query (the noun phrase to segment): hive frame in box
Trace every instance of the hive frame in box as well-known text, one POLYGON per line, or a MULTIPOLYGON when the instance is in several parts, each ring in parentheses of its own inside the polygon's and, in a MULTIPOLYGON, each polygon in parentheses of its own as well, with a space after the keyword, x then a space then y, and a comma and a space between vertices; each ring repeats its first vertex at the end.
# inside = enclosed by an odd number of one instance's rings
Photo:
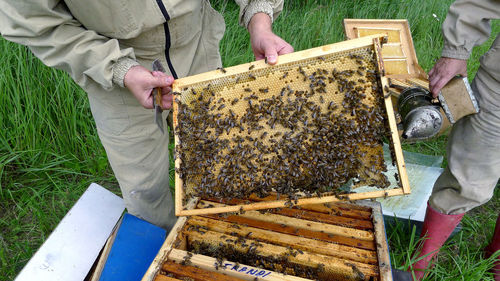
MULTIPOLYGON (((282 274, 277 272, 230 261, 223 261, 228 266, 215 266, 216 259, 209 256, 198 254, 194 254, 178 248, 186 247, 186 237, 181 235, 186 230, 185 226, 190 217, 181 217, 173 227, 154 260, 143 277, 141 281, 150 281, 179 280, 159 274, 164 268, 164 264, 168 261, 172 261, 178 263, 185 261, 186 257, 190 256, 190 262, 193 266, 202 270, 224 275, 228 278, 223 280, 250 280, 289 281, 310 281, 310 279, 303 278, 295 276, 282 274), (247 268, 246 272, 235 270, 231 267, 236 264, 240 268, 247 268), (263 272, 260 275, 255 272, 263 272), (179 243, 182 239, 184 242, 179 243)), ((391 281, 392 277, 388 247, 381 207, 380 203, 364 200, 351 203, 346 203, 320 204, 304 206, 304 209, 298 211, 310 210, 321 211, 330 210, 329 214, 340 215, 333 210, 344 210, 343 216, 352 217, 352 213, 360 212, 365 214, 374 225, 370 228, 373 233, 371 241, 374 245, 371 251, 376 251, 376 260, 375 265, 377 269, 377 275, 374 280, 387 281, 391 281), (366 210, 370 210, 368 214, 366 210)), ((286 217, 282 216, 286 221, 282 222, 281 225, 291 225, 296 226, 295 218, 291 216, 286 217)), ((190 210, 202 201, 194 197, 187 205, 190 210)), ((328 224, 324 223, 318 223, 325 225, 325 231, 319 231, 325 235, 328 233, 328 224)), ((302 232, 290 231, 298 237, 304 237, 302 232)), ((287 236, 282 232, 275 232, 275 236, 287 236)), ((249 226, 240 222, 242 228, 249 226)), ((221 224, 225 223, 223 218, 219 220, 221 224)), ((211 217, 209 216, 200 216, 201 219, 211 217)), ((329 244, 333 247, 337 247, 337 244, 329 244)), ((356 256, 357 252, 351 252, 351 254, 356 256)), ((350 261, 346 260, 344 263, 348 265, 350 261)), ((299 247, 299 243, 292 247, 299 247)), ((265 230, 264 224, 261 228, 265 230)), ((213 280, 219 280, 214 277, 213 280)), ((331 263, 335 263, 332 259, 331 263)), ((329 233, 327 236, 331 237, 329 233)))
MULTIPOLYGON (((391 137, 394 147, 397 167, 401 184, 400 188, 386 189, 382 189, 368 192, 337 195, 332 195, 298 199, 295 203, 298 205, 324 203, 342 200, 357 200, 402 195, 410 193, 410 188, 405 166, 396 123, 392 102, 386 90, 388 85, 388 81, 384 73, 384 66, 380 56, 381 50, 381 43, 386 37, 379 35, 373 35, 360 38, 314 48, 281 56, 276 66, 310 58, 315 58, 339 52, 347 51, 358 48, 369 47, 373 48, 377 63, 378 70, 381 74, 381 86, 385 97, 384 103, 387 114, 391 137)), ((265 201, 239 205, 199 209, 186 209, 183 205, 183 200, 185 196, 183 185, 183 181, 177 172, 181 165, 181 160, 178 156, 175 161, 175 204, 177 216, 183 216, 252 210, 286 207, 288 202, 284 200, 265 201)), ((174 82, 173 87, 173 91, 178 91, 192 84, 203 82, 247 72, 251 69, 256 70, 274 66, 270 66, 262 60, 227 68, 223 71, 217 70, 179 79, 174 82)), ((174 112, 173 116, 174 128, 177 128, 178 123, 177 114, 179 109, 177 102, 174 102, 173 107, 174 112)), ((177 134, 175 136, 175 142, 176 148, 179 143, 179 138, 177 134)))

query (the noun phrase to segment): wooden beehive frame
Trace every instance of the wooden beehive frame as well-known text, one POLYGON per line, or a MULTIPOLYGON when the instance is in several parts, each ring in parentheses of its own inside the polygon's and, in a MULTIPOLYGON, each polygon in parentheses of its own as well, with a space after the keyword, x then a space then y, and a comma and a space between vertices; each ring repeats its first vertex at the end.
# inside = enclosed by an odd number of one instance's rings
MULTIPOLYGON (((380 203, 367 201, 361 201, 354 203, 339 203, 306 205, 299 209, 295 208, 285 208, 269 214, 262 214, 254 212, 226 217, 220 217, 214 215, 187 217, 181 217, 171 231, 153 262, 143 277, 142 281, 179 280, 160 274, 160 272, 169 272, 194 271, 190 274, 205 274, 212 271, 211 280, 256 280, 276 280, 301 281, 310 280, 230 261, 224 261, 225 266, 215 266, 216 259, 212 257, 203 255, 190 253, 192 267, 184 267, 180 263, 185 259, 189 252, 183 249, 194 240, 189 235, 198 236, 199 240, 219 239, 215 236, 222 234, 224 239, 230 236, 229 232, 235 232, 242 237, 251 230, 252 238, 262 242, 262 249, 270 254, 279 255, 279 245, 290 245, 295 249, 303 249, 297 262, 321 261, 323 256, 328 258, 325 262, 325 266, 331 268, 343 268, 349 270, 353 263, 363 270, 364 265, 372 264, 368 268, 375 269, 373 277, 377 280, 392 281, 389 255, 380 203), (192 230, 187 226, 192 224, 206 226, 204 235, 192 230), (306 219, 309 212, 311 217, 322 216, 315 221, 306 219), (266 216, 270 216, 278 221, 270 222, 266 216), (246 268, 246 270, 233 270, 237 263, 240 269, 246 268), (311 239, 310 233, 316 233, 317 238, 311 239), (299 214, 292 215, 288 212, 295 212, 299 214), (281 229, 272 229, 272 224, 276 227, 281 229), (336 242, 324 242, 329 239, 336 242), (270 243, 266 241, 275 241, 274 245, 270 243), (219 273, 220 279, 214 277, 219 273), (314 229, 317 223, 319 229, 314 229), (368 225, 363 223, 372 222, 368 225)), ((189 208, 193 208, 198 204, 212 204, 216 202, 205 202, 194 199, 188 204, 189 208)), ((217 243, 222 240, 213 240, 217 243)))
POLYGON ((419 66, 409 27, 408 20, 370 19, 344 19, 343 23, 345 34, 348 39, 362 38, 364 30, 366 34, 381 33, 389 36, 389 43, 384 45, 381 52, 383 59, 387 64, 396 63, 400 61, 407 67, 392 70, 386 66, 386 75, 394 77, 414 77, 427 78, 425 71, 419 66))
MULTIPOLYGON (((319 197, 305 198, 299 199, 295 203, 298 205, 333 202, 341 200, 356 200, 372 198, 402 195, 410 193, 410 188, 405 166, 397 128, 391 99, 388 96, 386 91, 388 83, 387 78, 384 77, 384 69, 383 62, 380 58, 381 46, 381 42, 385 38, 378 36, 369 36, 361 38, 342 42, 297 52, 281 56, 277 65, 284 64, 350 50, 358 48, 369 47, 373 48, 377 59, 379 71, 382 75, 381 80, 381 84, 386 97, 384 100, 385 107, 391 132, 391 138, 393 143, 397 167, 402 187, 390 189, 382 189, 370 192, 346 194, 339 196, 331 195, 319 197)), ((185 196, 182 179, 176 171, 175 185, 175 195, 176 215, 180 216, 221 213, 224 212, 231 212, 285 207, 288 203, 285 199, 266 202, 258 202, 247 204, 200 209, 188 209, 183 206, 183 200, 185 196)), ((247 72, 251 66, 255 70, 271 67, 262 60, 228 68, 224 71, 217 70, 176 80, 173 86, 173 91, 180 91, 187 86, 197 83, 210 81, 214 79, 226 77, 237 74, 247 72)), ((177 127, 178 122, 177 118, 178 106, 175 102, 173 106, 174 114, 174 128, 177 127)), ((181 160, 178 156, 175 162, 176 170, 180 168, 181 164, 181 160)), ((176 134, 175 141, 175 146, 179 144, 178 136, 176 134)))

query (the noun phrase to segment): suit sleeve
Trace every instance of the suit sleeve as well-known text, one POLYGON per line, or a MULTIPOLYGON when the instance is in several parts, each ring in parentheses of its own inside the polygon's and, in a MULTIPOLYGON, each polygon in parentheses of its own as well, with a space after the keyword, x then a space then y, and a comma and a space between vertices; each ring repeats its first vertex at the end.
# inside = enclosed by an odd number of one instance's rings
POLYGON ((0 0, 0 33, 7 40, 27 46, 45 65, 66 71, 74 80, 78 84, 84 88, 92 81, 101 85, 103 89, 110 90, 116 85, 123 86, 123 77, 130 67, 138 64, 135 60, 133 49, 121 49, 117 40, 103 36, 91 30, 87 30, 73 17, 63 1, 57 0, 40 0, 36 1, 18 0, 0 0))
POLYGON ((278 16, 283 8, 283 0, 235 0, 240 7, 239 20, 240 25, 247 27, 250 20, 254 14, 261 12, 266 13, 270 17, 273 22, 278 16))
POLYGON ((442 52, 442 56, 451 58, 467 60, 472 52, 473 47, 482 44, 489 38, 491 31, 491 19, 496 19, 500 18, 500 0, 458 0, 451 5, 443 26, 443 30, 444 44, 442 52))

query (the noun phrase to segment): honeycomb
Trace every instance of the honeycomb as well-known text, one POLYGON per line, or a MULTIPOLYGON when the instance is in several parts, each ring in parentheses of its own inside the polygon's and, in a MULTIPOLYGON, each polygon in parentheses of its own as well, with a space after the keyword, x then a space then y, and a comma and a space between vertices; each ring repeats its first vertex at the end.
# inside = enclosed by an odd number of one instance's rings
MULTIPOLYGON (((181 164, 176 167, 176 173, 182 180, 185 200, 195 196, 206 198, 249 198, 253 193, 262 198, 273 192, 287 196, 290 200, 317 195, 343 193, 346 186, 351 187, 366 185, 384 188, 389 187, 389 181, 383 172, 387 170, 383 158, 382 140, 390 135, 386 117, 375 52, 371 46, 333 53, 257 69, 250 65, 247 71, 226 75, 206 81, 174 87, 175 100, 174 117, 176 140, 175 157, 179 158, 181 164)), ((220 73, 226 73, 226 69, 219 69, 220 73)))

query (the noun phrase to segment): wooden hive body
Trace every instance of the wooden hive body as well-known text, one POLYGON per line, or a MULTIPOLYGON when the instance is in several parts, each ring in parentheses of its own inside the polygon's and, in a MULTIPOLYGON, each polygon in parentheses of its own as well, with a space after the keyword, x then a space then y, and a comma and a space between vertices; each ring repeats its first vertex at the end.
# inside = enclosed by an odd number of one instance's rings
MULTIPOLYGON (((388 249, 380 204, 376 202, 360 201, 355 203, 343 203, 317 204, 298 206, 262 212, 250 211, 238 214, 190 216, 180 218, 170 233, 155 259, 141 281, 188 280, 274 280, 304 281, 309 280, 392 280, 388 249)), ((211 205, 227 204, 236 202, 207 201, 194 199, 188 204, 190 208, 205 208, 211 205)))

